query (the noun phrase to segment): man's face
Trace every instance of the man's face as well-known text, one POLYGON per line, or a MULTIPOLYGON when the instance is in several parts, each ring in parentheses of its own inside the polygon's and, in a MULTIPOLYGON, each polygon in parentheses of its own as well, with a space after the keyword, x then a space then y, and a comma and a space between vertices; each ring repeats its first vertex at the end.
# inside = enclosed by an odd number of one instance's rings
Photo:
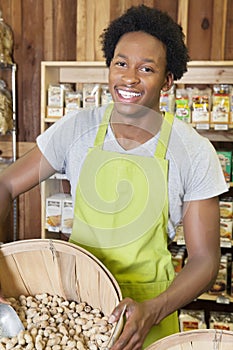
POLYGON ((150 35, 144 32, 130 32, 122 36, 116 46, 113 59, 110 65, 109 76, 109 86, 114 102, 117 102, 122 109, 122 113, 131 114, 135 113, 134 105, 144 106, 155 111, 159 112, 159 105, 160 93, 162 88, 167 89, 171 87, 172 80, 171 75, 168 75, 166 71, 166 49, 161 41, 150 35))

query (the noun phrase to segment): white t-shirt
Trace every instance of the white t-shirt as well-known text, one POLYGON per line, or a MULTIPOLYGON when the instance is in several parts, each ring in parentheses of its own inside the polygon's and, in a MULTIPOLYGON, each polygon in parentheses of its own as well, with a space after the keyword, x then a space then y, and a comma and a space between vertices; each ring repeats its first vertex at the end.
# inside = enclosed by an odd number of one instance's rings
MULTIPOLYGON (((171 239, 174 238, 176 226, 181 222, 182 216, 183 202, 187 201, 207 199, 228 191, 228 190, 218 158, 214 148, 208 139, 201 136, 190 125, 175 118, 170 137, 166 158, 169 162, 168 183, 169 207, 169 215, 168 234, 171 239)), ((40 150, 55 170, 59 172, 65 173, 71 185, 71 194, 74 200, 80 171, 86 156, 89 148, 93 147, 97 131, 103 116, 106 106, 96 108, 83 110, 68 114, 55 123, 37 138, 37 143, 40 150)), ((122 148, 116 140, 110 126, 109 125, 104 143, 103 149, 115 152, 153 157, 158 140, 159 134, 156 135, 144 144, 137 147, 129 151, 122 148)))

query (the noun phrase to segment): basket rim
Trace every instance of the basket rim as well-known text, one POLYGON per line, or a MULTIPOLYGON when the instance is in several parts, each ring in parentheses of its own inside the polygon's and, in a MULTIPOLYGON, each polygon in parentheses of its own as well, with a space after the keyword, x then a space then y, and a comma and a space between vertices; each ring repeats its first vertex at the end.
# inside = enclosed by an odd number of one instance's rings
POLYGON ((221 339, 221 343, 223 343, 230 340, 233 344, 233 331, 222 330, 216 329, 198 329, 196 330, 195 330, 180 332, 170 335, 155 342, 148 346, 145 350, 152 350, 156 349, 163 350, 168 350, 169 342, 172 341, 171 346, 179 345, 190 340, 191 341, 193 341, 193 336, 195 336, 195 341, 202 340, 206 340, 205 336, 207 335, 205 334, 210 334, 214 337, 213 342, 216 338, 217 343, 219 341, 220 337, 221 339), (223 335, 224 336, 226 337, 221 338, 223 335))
MULTIPOLYGON (((65 246, 81 252, 88 257, 95 261, 95 262, 103 271, 111 281, 117 294, 119 301, 123 300, 122 299, 122 293, 119 285, 117 281, 113 275, 108 269, 98 258, 88 251, 82 247, 76 244, 66 241, 55 239, 50 239, 44 238, 42 239, 38 238, 33 239, 28 239, 9 242, 0 245, 0 250, 4 257, 11 254, 14 252, 10 251, 12 246, 16 248, 24 248, 25 251, 39 250, 43 250, 43 249, 47 250, 49 245, 52 246, 61 246, 59 247, 65 246), (42 244, 42 246, 38 248, 38 243, 42 244)), ((20 252, 24 252, 21 249, 20 252)))

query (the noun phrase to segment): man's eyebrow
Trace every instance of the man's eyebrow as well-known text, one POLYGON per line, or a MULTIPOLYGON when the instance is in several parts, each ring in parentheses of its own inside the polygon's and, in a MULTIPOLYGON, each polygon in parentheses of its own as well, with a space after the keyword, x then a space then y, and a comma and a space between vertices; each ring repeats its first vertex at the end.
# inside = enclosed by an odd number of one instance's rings
POLYGON ((123 54, 119 53, 117 55, 112 58, 120 58, 127 59, 128 57, 123 54))
MULTIPOLYGON (((142 58, 142 61, 146 63, 154 63, 156 65, 158 64, 153 60, 155 59, 146 58, 142 58)), ((119 58, 128 59, 128 57, 126 55, 119 53, 113 58, 119 58)))

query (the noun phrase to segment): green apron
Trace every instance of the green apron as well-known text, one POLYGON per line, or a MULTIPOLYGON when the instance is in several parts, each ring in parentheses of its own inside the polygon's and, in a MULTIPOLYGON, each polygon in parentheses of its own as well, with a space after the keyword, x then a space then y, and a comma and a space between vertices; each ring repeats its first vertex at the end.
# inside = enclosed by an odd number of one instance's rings
MULTIPOLYGON (((103 262, 105 266, 109 269, 119 283, 123 297, 130 297, 139 302, 155 297, 167 289, 174 277, 174 270, 171 259, 171 255, 167 248, 168 200, 168 162, 165 157, 174 116, 166 112, 154 157, 145 157, 106 151, 102 149, 113 106, 111 103, 107 108, 95 140, 94 147, 90 149, 82 167, 76 192, 73 230, 70 238, 70 242, 80 245, 92 253, 103 262)), ((177 313, 173 313, 166 318, 158 325, 153 327, 146 339, 144 347, 161 338, 179 331, 177 313)))

